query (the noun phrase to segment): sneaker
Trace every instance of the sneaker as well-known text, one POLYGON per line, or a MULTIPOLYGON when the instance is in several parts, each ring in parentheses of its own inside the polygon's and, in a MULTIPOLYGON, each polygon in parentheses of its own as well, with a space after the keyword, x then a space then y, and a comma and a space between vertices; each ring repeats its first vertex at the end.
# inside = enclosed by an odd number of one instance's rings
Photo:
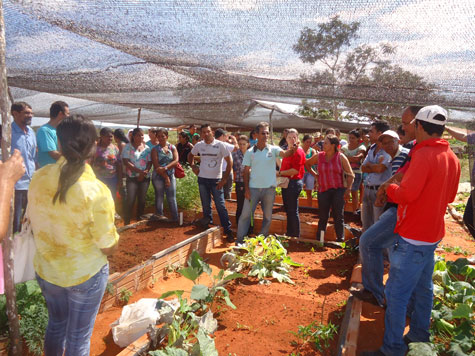
POLYGON ((226 241, 230 243, 234 241, 234 237, 232 232, 230 231, 226 233, 225 232, 226 237, 226 241))
POLYGON ((158 215, 154 214, 150 219, 152 221, 164 221, 169 220, 163 215, 158 215))
POLYGON ((356 298, 374 305, 377 306, 384 308, 386 307, 386 303, 385 302, 379 303, 375 296, 370 292, 367 290, 363 289, 359 290, 355 289, 350 289, 350 294, 354 296, 356 298))

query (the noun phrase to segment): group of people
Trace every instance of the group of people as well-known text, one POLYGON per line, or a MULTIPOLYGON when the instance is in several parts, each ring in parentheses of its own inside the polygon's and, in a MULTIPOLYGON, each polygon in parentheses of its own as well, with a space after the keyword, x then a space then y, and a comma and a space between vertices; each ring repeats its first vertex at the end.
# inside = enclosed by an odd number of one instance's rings
MULTIPOLYGON (((132 129, 128 139, 122 130, 101 129, 98 138, 93 123, 80 115, 70 115, 68 104, 58 101, 51 105, 49 122, 35 133, 29 126, 34 113, 27 103, 17 102, 12 105, 12 158, 0 166, 0 206, 3 213, 15 187, 14 231, 20 230, 23 211, 31 223, 37 248, 34 264, 38 281, 48 304, 49 320, 45 342, 45 355, 62 354, 64 349, 73 354, 87 354, 95 317, 106 286, 108 273, 107 257, 116 249, 119 237, 116 231, 114 198, 125 191, 126 199, 122 213, 126 224, 130 222, 135 199, 138 205, 137 218, 143 214, 146 194, 151 180, 155 191, 155 219, 164 220, 163 202, 166 195, 172 222, 177 220, 175 167, 178 163, 189 164, 197 176, 203 214, 200 225, 212 224, 211 202, 213 198, 227 241, 235 241, 225 203, 234 181, 237 200, 236 221, 236 243, 240 245, 253 229, 253 215, 260 202, 263 218, 260 234, 268 235, 277 185, 282 188, 283 203, 287 216, 287 236, 300 237, 299 198, 302 189, 311 195, 313 188, 318 191, 319 216, 317 238, 325 234, 331 210, 338 241, 344 240, 344 204, 351 197, 354 212, 362 202, 361 217, 364 231, 360 241, 364 290, 350 290, 354 296, 386 308, 384 342, 380 350, 364 353, 368 355, 404 355, 408 342, 429 340, 429 327, 432 302, 432 274, 435 248, 444 235, 444 214, 447 204, 455 198, 460 174, 460 164, 442 136, 448 113, 440 106, 408 107, 403 114, 399 134, 384 121, 374 121, 368 130, 351 130, 347 141, 339 139, 337 130, 327 130, 324 137, 305 135, 301 141, 297 129, 286 129, 279 145, 269 144, 269 124, 260 122, 249 136, 241 135, 234 136, 205 124, 198 129, 193 125, 178 133, 179 144, 169 143, 167 128, 149 129, 150 141, 144 143, 144 131, 139 128, 132 129), (390 272, 387 284, 383 286, 384 254, 389 249, 390 272), (411 319, 409 333, 403 337, 406 315, 411 319)), ((0 235, 4 237, 7 224, 5 213, 0 220, 0 235)))

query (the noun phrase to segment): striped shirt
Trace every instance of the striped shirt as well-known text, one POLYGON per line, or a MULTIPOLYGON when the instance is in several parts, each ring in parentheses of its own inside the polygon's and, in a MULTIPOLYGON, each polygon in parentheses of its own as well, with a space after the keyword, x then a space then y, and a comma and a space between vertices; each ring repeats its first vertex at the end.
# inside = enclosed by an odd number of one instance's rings
POLYGON ((395 156, 391 161, 391 175, 394 175, 397 171, 406 161, 410 150, 399 145, 398 151, 397 152, 395 156))
POLYGON ((319 192, 324 192, 330 189, 340 188, 344 188, 343 182, 343 178, 342 165, 340 158, 340 152, 337 152, 329 162, 325 158, 326 153, 322 151, 318 153, 318 176, 319 192))

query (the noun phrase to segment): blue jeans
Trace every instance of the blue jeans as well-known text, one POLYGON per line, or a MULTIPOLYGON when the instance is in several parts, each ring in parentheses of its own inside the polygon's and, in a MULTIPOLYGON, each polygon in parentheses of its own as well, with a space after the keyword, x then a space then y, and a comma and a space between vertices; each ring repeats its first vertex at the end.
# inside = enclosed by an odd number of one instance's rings
POLYGON ((398 237, 395 245, 390 248, 390 271, 385 291, 387 304, 385 315, 385 328, 383 344, 381 351, 388 356, 404 356, 408 348, 403 340, 406 318, 406 311, 409 301, 413 297, 413 310, 411 315, 410 328, 407 337, 414 342, 429 342, 430 335, 429 330, 433 298, 433 288, 432 277, 434 266, 434 254, 437 244, 421 246, 413 245, 398 237))
POLYGON ((285 202, 286 211, 287 219, 287 230, 286 232, 287 236, 300 237, 300 230, 299 207, 299 195, 303 188, 303 180, 294 180, 290 179, 288 186, 288 188, 282 188, 282 197, 285 202))
POLYGON ((217 184, 221 179, 213 179, 198 177, 198 183, 204 218, 209 220, 209 222, 212 222, 211 197, 212 196, 220 219, 221 225, 223 228, 225 234, 230 232, 231 223, 229 219, 228 213, 226 209, 225 204, 223 189, 217 189, 217 184))
POLYGON ((372 293, 380 304, 383 304, 384 296, 383 273, 384 269, 383 256, 383 251, 387 248, 395 245, 398 235, 394 231, 397 220, 397 207, 391 207, 382 214, 377 222, 364 232, 360 238, 359 248, 362 261, 362 280, 364 288, 372 293))
POLYGON ((109 178, 103 177, 96 177, 100 180, 105 184, 106 184, 109 189, 111 192, 113 200, 117 199, 116 198, 117 188, 118 179, 117 175, 109 178))
POLYGON ((258 203, 261 202, 263 213, 263 219, 260 234, 267 236, 268 235, 272 219, 272 210, 275 198, 275 187, 271 187, 267 188, 250 188, 251 200, 245 199, 242 212, 238 224, 236 243, 242 243, 249 230, 250 223, 258 203))
POLYGON ((381 214, 383 213, 384 207, 376 207, 374 204, 376 200, 376 196, 377 190, 375 189, 370 189, 365 186, 363 195, 361 217, 363 227, 363 231, 365 231, 378 220, 381 214))
POLYGON ((321 231, 326 231, 327 224, 330 213, 330 209, 331 207, 333 217, 336 236, 338 241, 344 241, 344 204, 345 206, 344 195, 347 188, 333 188, 322 192, 318 192, 318 211, 319 217, 317 235, 317 239, 319 239, 321 231))
POLYGON ((28 191, 26 190, 15 190, 14 199, 14 210, 13 229, 13 233, 19 232, 21 229, 21 222, 25 212, 28 200, 27 197, 28 191))
POLYGON ((170 186, 165 188, 165 183, 163 177, 159 175, 154 172, 152 178, 152 182, 155 192, 155 209, 157 215, 163 215, 163 209, 164 193, 166 196, 173 222, 174 221, 178 221, 178 212, 176 198, 176 180, 174 174, 168 174, 170 181, 170 186))
POLYGON ((124 217, 124 224, 128 225, 133 214, 132 210, 136 199, 138 200, 137 205, 137 220, 143 215, 145 208, 145 201, 147 192, 150 182, 150 178, 146 178, 139 182, 136 178, 127 177, 126 181, 127 199, 126 209, 123 213, 124 217))
POLYGON ((95 321, 106 286, 108 280, 109 270, 108 263, 101 268, 99 272, 86 281, 78 285, 69 287, 61 287, 47 282, 37 275, 35 275, 47 303, 49 318, 45 336, 44 351, 45 356, 62 356, 64 351, 64 356, 88 356, 90 349, 90 341, 95 321))

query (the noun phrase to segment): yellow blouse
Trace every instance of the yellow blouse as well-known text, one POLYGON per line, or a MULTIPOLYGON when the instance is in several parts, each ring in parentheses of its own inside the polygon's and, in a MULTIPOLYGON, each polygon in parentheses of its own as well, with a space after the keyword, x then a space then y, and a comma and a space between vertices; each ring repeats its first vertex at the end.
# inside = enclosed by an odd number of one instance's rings
POLYGON ((65 158, 60 158, 57 163, 48 165, 35 172, 29 187, 27 213, 30 219, 37 249, 34 261, 35 270, 40 277, 53 284, 63 287, 68 287, 80 284, 86 281, 94 275, 107 263, 107 259, 100 249, 111 247, 118 241, 119 237, 114 224, 115 208, 110 190, 100 181, 96 178, 91 167, 87 163, 83 173, 77 182, 66 193, 66 203, 59 203, 59 197, 54 205, 52 201, 57 190, 61 166, 65 163, 65 158))

